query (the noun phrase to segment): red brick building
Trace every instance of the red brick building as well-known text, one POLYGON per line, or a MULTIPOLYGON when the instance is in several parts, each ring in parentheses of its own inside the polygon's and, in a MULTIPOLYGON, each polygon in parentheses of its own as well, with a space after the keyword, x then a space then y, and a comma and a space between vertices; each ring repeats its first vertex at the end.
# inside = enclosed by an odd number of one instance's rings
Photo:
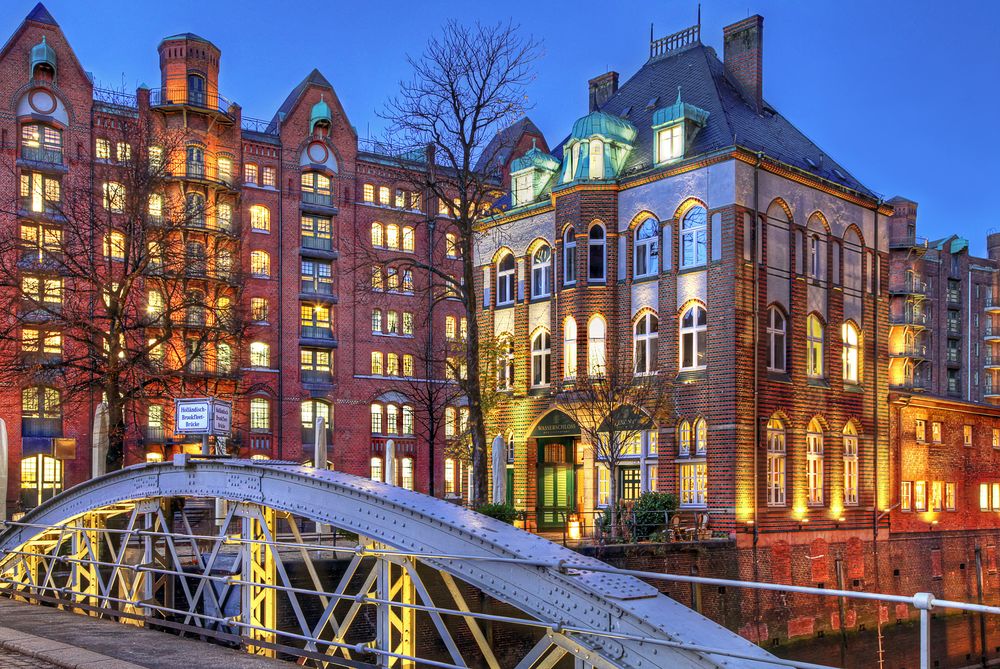
MULTIPOLYGON (((420 346, 436 338, 461 336, 460 307, 445 302, 430 310, 423 279, 392 265, 409 254, 447 266, 448 218, 415 186, 434 155, 398 159, 359 139, 331 84, 315 69, 294 88, 269 122, 244 117, 240 107, 220 93, 221 52, 210 41, 190 33, 166 37, 156 48, 162 77, 156 86, 131 93, 96 89, 53 16, 39 3, 0 51, 0 94, 8 111, 0 115, 3 161, 11 167, 0 178, 7 202, 0 226, 53 226, 60 222, 23 204, 19 183, 28 183, 27 195, 104 188, 92 167, 150 147, 118 147, 116 119, 135 118, 184 137, 170 188, 201 207, 205 217, 183 231, 184 248, 194 251, 182 280, 217 302, 212 307, 236 307, 249 323, 238 342, 219 337, 196 364, 175 375, 177 395, 214 395, 234 401, 234 429, 224 448, 244 456, 312 461, 315 417, 326 418, 327 457, 334 468, 383 479, 385 440, 394 438, 399 459, 396 483, 424 491, 444 492, 443 438, 431 447, 419 439, 419 410, 405 390, 417 378, 444 379, 442 365, 418 364, 420 346)), ((8 430, 10 475, 5 495, 10 507, 30 507, 59 490, 91 476, 91 432, 101 393, 65 397, 54 380, 31 389, 7 387, 0 390, 0 415, 8 430)), ((172 397, 152 397, 131 407, 126 450, 126 463, 201 448, 173 431, 172 397)), ((524 150, 539 133, 529 122, 516 125, 496 141, 524 150)), ((451 462, 451 477, 457 481, 458 464, 451 462)), ((450 407, 449 418, 457 421, 458 407, 450 407)))

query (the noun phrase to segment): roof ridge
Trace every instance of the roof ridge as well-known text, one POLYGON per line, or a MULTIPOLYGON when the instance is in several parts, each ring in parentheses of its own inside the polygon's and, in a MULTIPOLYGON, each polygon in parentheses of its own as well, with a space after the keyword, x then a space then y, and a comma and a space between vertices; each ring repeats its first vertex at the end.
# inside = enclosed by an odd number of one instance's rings
POLYGON ((25 20, 56 26, 58 26, 58 24, 42 2, 38 2, 32 10, 28 14, 25 20))

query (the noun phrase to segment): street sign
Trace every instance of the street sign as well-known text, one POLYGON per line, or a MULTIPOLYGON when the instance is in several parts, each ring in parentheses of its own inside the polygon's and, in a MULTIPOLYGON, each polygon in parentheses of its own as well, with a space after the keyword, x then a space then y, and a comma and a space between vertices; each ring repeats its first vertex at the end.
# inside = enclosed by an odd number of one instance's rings
POLYGON ((175 400, 175 433, 189 435, 209 435, 226 436, 231 432, 232 408, 230 403, 212 398, 185 398, 175 400))

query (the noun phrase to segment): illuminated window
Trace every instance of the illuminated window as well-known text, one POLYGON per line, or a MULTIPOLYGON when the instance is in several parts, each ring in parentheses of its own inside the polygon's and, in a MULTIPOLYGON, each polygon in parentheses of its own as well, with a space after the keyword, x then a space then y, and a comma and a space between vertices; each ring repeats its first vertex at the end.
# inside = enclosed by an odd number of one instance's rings
POLYGON ((219 203, 216 207, 216 223, 218 228, 224 231, 231 232, 232 230, 232 206, 228 203, 219 203))
POLYGON ((661 130, 657 132, 658 162, 663 162, 677 159, 682 157, 684 152, 683 139, 683 125, 679 123, 661 130))
POLYGON ((383 314, 381 309, 372 309, 372 333, 382 333, 383 314))
POLYGON ((684 215, 681 226, 680 243, 680 264, 681 268, 700 266, 706 263, 707 256, 706 252, 707 244, 707 212, 702 206, 694 206, 684 215))
POLYGON ((682 370, 703 369, 706 365, 708 332, 707 327, 707 311, 699 305, 693 305, 685 311, 680 322, 680 366, 682 370))
POLYGON ((269 344, 262 342, 252 342, 250 345, 250 363, 251 367, 262 368, 269 368, 269 344))
POLYGON ((370 477, 372 481, 383 482, 383 474, 382 459, 378 457, 372 457, 370 461, 370 477))
POLYGON ((386 434, 398 434, 399 418, 399 410, 397 406, 393 404, 388 404, 386 407, 386 434))
POLYGON ((255 185, 258 183, 258 165, 251 163, 246 163, 244 166, 244 183, 255 185))
POLYGON ((499 353, 497 365, 498 390, 512 390, 514 382, 514 349, 513 338, 509 335, 501 335, 498 339, 498 345, 499 353))
POLYGON ((382 224, 376 221, 371 224, 371 242, 374 247, 380 247, 384 246, 384 228, 382 224))
POLYGON ((636 374, 647 374, 656 372, 658 367, 658 318, 652 313, 643 313, 636 322, 634 330, 634 370, 636 374))
POLYGON ((402 376, 407 377, 412 377, 414 374, 414 360, 413 355, 409 354, 402 354, 402 376))
POLYGON ((445 237, 446 245, 446 256, 449 258, 455 258, 459 257, 459 250, 456 235, 453 233, 446 233, 445 237))
POLYGON ((532 181, 532 175, 528 173, 513 176, 513 182, 512 186, 513 194, 513 204, 515 207, 530 203, 534 198, 534 192, 532 181))
POLYGON ((943 510, 943 495, 943 482, 939 481, 932 481, 930 488, 929 510, 938 512, 943 510))
POLYGON ((161 195, 153 193, 149 196, 148 205, 148 214, 151 219, 158 220, 162 217, 163 205, 163 199, 161 195))
POLYGON ((913 505, 914 511, 922 512, 927 510, 927 494, 926 481, 914 481, 913 492, 913 505))
POLYGON ((601 179, 605 178, 604 156, 604 143, 600 140, 595 138, 590 140, 589 145, 589 179, 601 179))
POLYGON ((276 184, 276 171, 274 167, 269 167, 265 166, 262 170, 262 182, 263 186, 273 188, 276 184))
POLYGON ((447 458, 444 463, 445 495, 453 495, 457 494, 456 483, 456 464, 455 459, 447 458))
POLYGON ((311 248, 323 250, 332 250, 332 222, 330 218, 321 217, 303 214, 301 218, 300 225, 303 246, 307 248, 311 248))
POLYGON ((250 221, 252 230, 260 232, 270 232, 270 212, 267 207, 260 205, 254 205, 250 207, 250 221))
POLYGON ((251 300, 251 319, 256 322, 266 322, 268 319, 268 303, 265 297, 253 297, 251 300))
POLYGON ((931 423, 931 437, 933 443, 941 443, 942 439, 942 426, 939 421, 935 421, 931 423))
POLYGON ((402 434, 407 435, 414 435, 414 411, 412 406, 404 405, 402 408, 402 434))
POLYGON ((536 250, 532 257, 531 290, 531 298, 537 298, 548 297, 550 293, 551 273, 551 250, 549 246, 543 245, 536 250))
POLYGON ((383 353, 374 350, 371 354, 371 374, 376 375, 383 375, 384 371, 383 360, 383 353))
POLYGON ((963 446, 973 446, 973 434, 971 425, 963 425, 963 446))
POLYGON ((374 186, 368 182, 363 185, 363 201, 370 203, 374 202, 374 186))
POLYGON ((102 186, 103 200, 102 200, 104 208, 113 213, 124 213, 126 194, 125 186, 117 182, 104 182, 102 186))
POLYGON ((807 472, 807 500, 809 505, 817 506, 824 504, 824 441, 821 424, 815 418, 810 421, 807 430, 807 454, 806 458, 807 472))
POLYGON ((95 146, 95 156, 97 160, 110 160, 111 156, 111 145, 110 141, 104 138, 97 138, 95 146))
POLYGON ((219 156, 217 160, 217 172, 220 180, 226 183, 231 183, 233 176, 233 163, 231 158, 219 156))
POLYGON ((609 505, 610 495, 610 470, 606 463, 597 463, 597 476, 598 480, 597 491, 597 507, 605 507, 609 505))
POLYGON ((992 447, 995 449, 1000 449, 1000 428, 992 428, 992 447))
MULTIPOLYGON (((913 502, 912 491, 912 481, 901 481, 900 498, 900 510, 906 512, 912 511, 913 502)), ((988 508, 988 496, 986 502, 988 508)), ((983 486, 983 490, 985 490, 985 483, 983 486)))
POLYGON ((232 363, 233 357, 232 348, 228 343, 221 342, 216 345, 216 358, 217 372, 220 374, 229 374, 232 370, 232 363))
POLYGON ((258 278, 268 278, 270 275, 270 256, 266 251, 258 250, 251 251, 251 274, 258 278))
POLYGON ((571 227, 566 229, 563 238, 563 260, 564 284, 569 285, 575 284, 576 280, 576 251, 577 247, 575 230, 571 227))
POLYGON ((52 497, 63 489, 63 462, 47 455, 40 454, 26 457, 21 460, 20 485, 22 492, 22 499, 27 509, 33 508, 52 497))
POLYGON ((386 186, 379 186, 379 204, 387 207, 390 203, 390 189, 386 186))
POLYGON ((413 252, 415 248, 414 228, 409 226, 404 226, 402 229, 402 250, 409 252, 413 252))
POLYGON ((391 376, 399 376, 399 356, 395 353, 388 353, 386 356, 386 375, 391 376))
POLYGON ((843 460, 844 470, 843 474, 844 486, 844 505, 849 506, 856 506, 858 502, 859 476, 858 441, 857 431, 853 423, 846 423, 843 433, 843 460))
POLYGON ((532 386, 547 386, 550 382, 550 369, 551 349, 550 336, 547 331, 541 331, 534 339, 532 343, 532 386))
POLYGON ((375 403, 370 406, 371 426, 371 430, 372 434, 382 434, 383 426, 383 420, 382 405, 375 403))
POLYGON ((783 423, 777 417, 772 417, 767 423, 767 482, 768 506, 784 506, 786 502, 786 435, 783 423))
POLYGON ((397 208, 405 208, 406 200, 406 195, 404 190, 400 189, 396 189, 395 191, 394 206, 397 208))
POLYGON ((157 316, 161 314, 164 308, 164 302, 163 295, 159 292, 155 290, 150 290, 147 294, 147 306, 146 310, 149 315, 153 316, 157 316))
POLYGON ((446 316, 445 321, 445 335, 447 339, 455 339, 457 335, 457 322, 455 316, 446 316))
POLYGON ((655 275, 659 272, 658 257, 658 245, 659 227, 657 221, 652 218, 648 218, 636 228, 634 235, 634 278, 641 278, 655 275))
POLYGON ((405 457, 400 460, 400 473, 401 487, 408 490, 414 490, 413 467, 413 458, 405 457))
POLYGON ((131 158, 131 145, 126 142, 120 141, 116 143, 116 155, 117 161, 123 163, 129 161, 131 158))
POLYGON ((104 257, 117 261, 124 261, 126 250, 126 236, 122 233, 117 231, 113 231, 104 237, 104 257))
POLYGON ((454 437, 457 433, 457 408, 449 406, 445 408, 445 437, 454 437))
POLYGON ((807 354, 807 376, 814 378, 822 378, 824 374, 824 326, 815 314, 810 314, 807 318, 806 340, 807 354))
POLYGON ((567 317, 564 326, 564 333, 563 356, 564 366, 563 375, 565 379, 575 379, 577 372, 577 325, 574 317, 567 317))
POLYGON ((859 382, 860 378, 859 355, 860 357, 860 339, 858 330, 854 324, 848 322, 843 324, 842 329, 842 350, 843 378, 845 382, 855 384, 859 382))
POLYGON ((383 291, 385 286, 383 269, 381 265, 373 265, 371 271, 371 285, 373 291, 383 291))
POLYGON ((915 438, 917 442, 926 442, 926 421, 922 419, 915 419, 915 438))
POLYGON ((496 302, 497 306, 503 306, 513 304, 515 297, 514 289, 515 283, 515 274, 516 266, 514 256, 508 252, 500 260, 497 265, 497 293, 496 302))
POLYGON ((62 341, 60 333, 56 331, 51 331, 41 330, 34 328, 22 328, 21 347, 21 351, 25 353, 38 354, 42 354, 46 356, 59 356, 62 352, 62 341))
POLYGON ((768 341, 768 371, 786 372, 786 354, 787 350, 786 337, 786 318, 779 308, 772 306, 768 311, 767 337, 768 341))
POLYGON ((606 335, 607 327, 606 322, 602 316, 598 315, 591 319, 588 325, 588 340, 587 344, 588 360, 588 376, 599 377, 604 375, 606 367, 606 335))
POLYGON ((956 510, 956 484, 952 482, 945 482, 945 500, 944 505, 946 510, 951 511, 956 510))
POLYGON ((392 223, 386 224, 385 244, 387 248, 394 249, 398 249, 400 241, 399 238, 399 225, 392 223))
POLYGON ((682 507, 703 506, 707 505, 707 463, 703 462, 692 462, 679 465, 680 493, 680 503, 682 507))
POLYGON ((405 311, 402 314, 402 335, 413 335, 414 331, 413 326, 413 313, 405 311))
POLYGON ((254 432, 270 432, 270 402, 266 398, 257 398, 252 398, 250 402, 250 429, 254 432))
POLYGON ((590 227, 588 238, 588 280, 599 282, 605 281, 606 277, 606 237, 604 228, 600 224, 596 224, 590 227))
POLYGON ((148 148, 148 159, 151 170, 158 170, 164 166, 164 160, 163 158, 164 154, 162 147, 154 145, 148 148))

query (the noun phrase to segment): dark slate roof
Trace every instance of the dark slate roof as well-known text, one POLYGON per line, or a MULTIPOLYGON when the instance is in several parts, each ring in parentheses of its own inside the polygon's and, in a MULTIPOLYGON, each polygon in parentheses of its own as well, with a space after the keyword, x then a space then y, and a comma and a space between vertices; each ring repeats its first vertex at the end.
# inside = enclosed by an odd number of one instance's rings
POLYGON ((203 42, 208 44, 212 44, 211 41, 191 32, 181 33, 164 37, 161 41, 182 39, 203 42))
POLYGON ((57 26, 58 24, 43 3, 39 2, 31 11, 27 16, 26 20, 49 25, 57 26))
POLYGON ((754 151, 762 151, 769 157, 830 181, 872 197, 877 197, 801 132, 788 120, 765 103, 763 113, 759 115, 726 77, 723 64, 711 47, 696 44, 650 60, 601 106, 600 111, 624 117, 633 123, 639 132, 635 147, 624 166, 623 177, 652 167, 653 145, 652 116, 657 109, 674 104, 680 87, 682 100, 709 112, 707 123, 698 133, 692 146, 691 156, 738 146, 754 151))
POLYGON ((493 137, 480 156, 475 166, 475 170, 491 173, 509 162, 512 157, 512 153, 518 141, 522 135, 528 132, 543 136, 541 132, 529 117, 525 116, 513 124, 500 131, 493 137))
POLYGON ((333 90, 333 88, 329 81, 320 73, 318 69, 314 68, 289 94, 279 108, 273 120, 281 121, 292 109, 299 98, 309 85, 317 85, 333 90))

